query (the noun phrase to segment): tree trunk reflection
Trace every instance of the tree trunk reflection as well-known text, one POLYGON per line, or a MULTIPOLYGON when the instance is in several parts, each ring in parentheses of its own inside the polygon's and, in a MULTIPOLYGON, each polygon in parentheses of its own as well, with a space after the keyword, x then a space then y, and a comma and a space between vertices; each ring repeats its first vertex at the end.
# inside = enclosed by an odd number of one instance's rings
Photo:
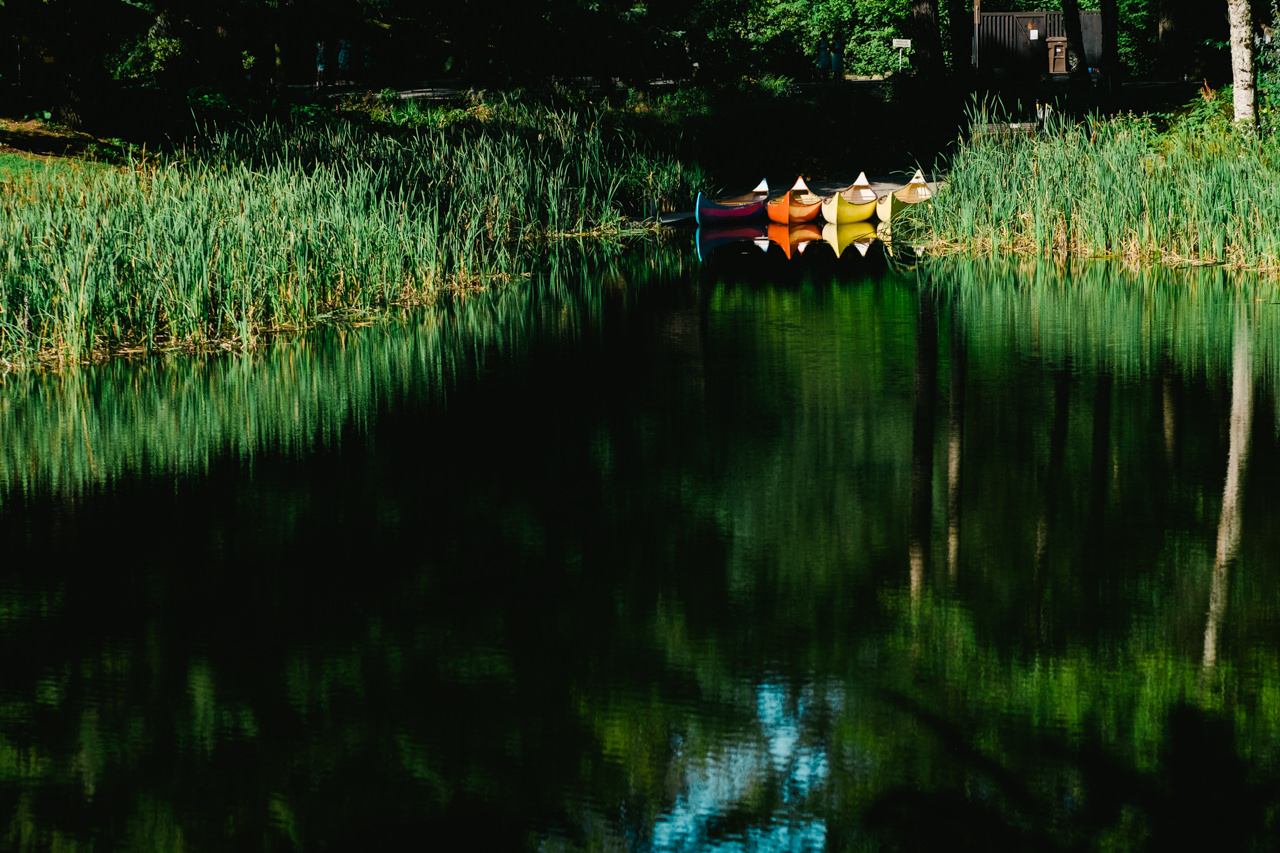
POLYGON ((1242 308, 1235 324, 1232 365, 1232 398, 1229 427, 1229 453, 1216 546, 1204 640, 1203 666, 1206 673, 1216 665, 1220 628, 1225 611, 1230 568, 1238 556, 1241 534, 1242 483, 1248 458, 1253 388, 1249 321, 1242 308))
POLYGON ((917 299, 918 309, 915 336, 915 362, 913 382, 914 403, 913 407, 910 526, 909 537, 910 583, 913 599, 921 593, 929 555, 932 520, 932 475, 937 383, 938 338, 936 304, 932 296, 922 291, 917 299))
POLYGON ((948 488, 947 509, 947 564, 948 577, 954 582, 958 573, 958 556, 960 536, 961 469, 964 417, 966 358, 963 331, 958 311, 953 304, 951 311, 948 440, 947 484, 948 488))

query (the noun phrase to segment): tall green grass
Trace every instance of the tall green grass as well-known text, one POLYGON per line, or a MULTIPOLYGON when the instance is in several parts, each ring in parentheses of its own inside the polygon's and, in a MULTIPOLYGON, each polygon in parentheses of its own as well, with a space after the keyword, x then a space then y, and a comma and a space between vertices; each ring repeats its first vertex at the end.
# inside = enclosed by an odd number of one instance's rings
POLYGON ((116 170, 76 166, 19 176, 0 186, 0 356, 11 362, 42 356, 72 361, 131 345, 250 346, 262 331, 302 326, 339 312, 367 313, 432 298, 441 288, 489 284, 525 273, 539 244, 560 234, 618 234, 647 200, 687 191, 698 175, 644 149, 633 139, 581 112, 524 109, 502 121, 390 136, 345 122, 268 125, 211 133, 204 141, 170 159, 116 170))
MULTIPOLYGON (((1280 165, 1271 136, 1243 134, 1224 122, 1162 131, 1147 117, 1121 116, 1074 122, 1052 118, 1039 135, 974 135, 961 145, 952 162, 946 191, 917 213, 916 223, 935 250, 988 254, 1107 257, 1162 264, 1219 264, 1235 269, 1280 273, 1280 165)), ((976 113, 974 125, 986 122, 986 114, 976 113)))

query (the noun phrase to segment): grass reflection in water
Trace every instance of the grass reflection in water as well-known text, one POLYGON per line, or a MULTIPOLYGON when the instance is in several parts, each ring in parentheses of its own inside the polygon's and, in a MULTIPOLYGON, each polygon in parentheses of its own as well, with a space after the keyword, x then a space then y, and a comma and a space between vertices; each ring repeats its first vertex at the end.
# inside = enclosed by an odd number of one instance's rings
POLYGON ((1154 849, 1176 835, 1239 849, 1272 839, 1280 722, 1275 513, 1267 492, 1276 464, 1276 320, 1257 294, 1221 278, 1139 280, 1096 266, 1065 280, 1042 268, 919 267, 920 278, 732 282, 701 278, 648 280, 622 264, 600 274, 575 269, 439 308, 398 329, 328 330, 243 359, 6 378, 3 536, 14 557, 0 595, 4 653, 0 778, 13 848, 88 847, 96 837, 158 849, 341 849, 462 834, 478 845, 551 850, 810 849, 1154 849))

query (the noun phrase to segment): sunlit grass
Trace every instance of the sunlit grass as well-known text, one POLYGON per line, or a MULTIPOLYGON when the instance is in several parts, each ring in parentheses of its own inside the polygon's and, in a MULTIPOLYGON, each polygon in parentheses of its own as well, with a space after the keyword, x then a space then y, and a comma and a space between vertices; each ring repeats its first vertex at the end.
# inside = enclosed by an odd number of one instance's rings
POLYGON ((345 122, 270 125, 211 134, 206 141, 174 158, 114 170, 87 164, 24 172, 0 185, 0 356, 11 363, 36 356, 73 361, 131 346, 250 346, 263 331, 301 327, 329 315, 374 312, 432 298, 440 289, 492 285, 526 273, 539 245, 559 235, 618 235, 654 200, 686 192, 697 177, 587 113, 512 108, 504 121, 391 137, 345 122))
POLYGON ((42 173, 52 166, 43 158, 29 156, 24 154, 0 153, 0 182, 11 181, 15 179, 42 173))
POLYGON ((1040 135, 977 135, 962 144, 952 162, 946 191, 916 217, 933 249, 983 255, 1016 254, 1055 257, 1078 256, 1114 258, 1150 264, 1213 264, 1238 269, 1280 274, 1280 168, 1270 136, 1242 134, 1227 124, 1208 124, 1160 132, 1147 117, 1092 118, 1078 123, 1052 119, 1040 135))

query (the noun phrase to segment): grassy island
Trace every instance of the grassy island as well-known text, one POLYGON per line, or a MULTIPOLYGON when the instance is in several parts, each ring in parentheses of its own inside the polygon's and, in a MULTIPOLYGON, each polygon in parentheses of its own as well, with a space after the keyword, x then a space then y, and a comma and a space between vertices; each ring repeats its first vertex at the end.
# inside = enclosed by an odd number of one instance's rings
POLYGON ((361 314, 431 298, 442 289, 483 285, 525 273, 520 256, 557 235, 619 234, 637 213, 675 196, 688 197, 699 178, 670 156, 650 147, 603 109, 580 106, 526 106, 509 99, 436 116, 419 112, 414 122, 373 124, 341 113, 212 130, 194 143, 162 157, 131 156, 119 165, 67 159, 54 166, 0 172, 0 353, 8 361, 34 358, 75 361, 127 348, 247 346, 264 331, 295 328, 342 314, 361 314))
MULTIPOLYGON (((1222 94, 1206 91, 1201 102, 1177 117, 1125 114, 1072 120, 1053 116, 1038 133, 974 134, 957 148, 946 169, 946 191, 917 213, 918 241, 936 252, 990 256, 1008 254, 1064 258, 1070 256, 1113 258, 1142 264, 1211 265, 1272 274, 1280 272, 1280 148, 1269 131, 1245 132, 1232 126, 1222 94)), ((978 110, 973 125, 983 125, 987 115, 978 110)))

